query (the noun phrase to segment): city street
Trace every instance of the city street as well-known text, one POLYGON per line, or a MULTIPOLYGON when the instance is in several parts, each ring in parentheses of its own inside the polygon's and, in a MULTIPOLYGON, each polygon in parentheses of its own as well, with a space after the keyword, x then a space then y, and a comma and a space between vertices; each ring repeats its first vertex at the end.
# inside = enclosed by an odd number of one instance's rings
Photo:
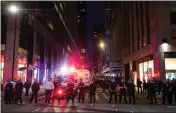
POLYGON ((176 106, 164 105, 159 104, 161 103, 159 99, 158 98, 159 105, 154 105, 156 104, 150 105, 149 102, 142 96, 138 96, 136 105, 128 104, 124 104, 122 99, 122 104, 113 104, 113 101, 112 104, 108 104, 108 98, 109 96, 110 95, 101 93, 101 90, 98 90, 96 95, 97 101, 95 104, 89 104, 88 94, 86 94, 85 99, 86 102, 84 103, 78 103, 78 100, 76 96, 75 102, 73 105, 71 101, 67 104, 66 104, 65 100, 62 100, 59 106, 56 99, 54 103, 49 105, 44 104, 44 96, 41 96, 40 95, 38 104, 29 104, 29 102, 26 98, 24 101, 24 104, 22 105, 15 105, 13 104, 9 105, 5 105, 2 100, 2 103, 1 101, 2 107, 1 105, 2 111, 3 112, 141 112, 167 112, 165 113, 171 112, 175 112, 176 110, 176 106))

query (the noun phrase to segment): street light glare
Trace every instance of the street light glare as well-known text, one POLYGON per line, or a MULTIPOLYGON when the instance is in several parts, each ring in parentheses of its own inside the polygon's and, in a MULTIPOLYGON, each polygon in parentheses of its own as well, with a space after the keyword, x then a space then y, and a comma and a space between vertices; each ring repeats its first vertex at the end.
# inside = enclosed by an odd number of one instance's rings
POLYGON ((9 6, 9 11, 12 13, 16 13, 20 10, 19 9, 16 5, 13 5, 9 6))
POLYGON ((103 50, 105 46, 106 45, 102 42, 100 42, 100 46, 103 50))

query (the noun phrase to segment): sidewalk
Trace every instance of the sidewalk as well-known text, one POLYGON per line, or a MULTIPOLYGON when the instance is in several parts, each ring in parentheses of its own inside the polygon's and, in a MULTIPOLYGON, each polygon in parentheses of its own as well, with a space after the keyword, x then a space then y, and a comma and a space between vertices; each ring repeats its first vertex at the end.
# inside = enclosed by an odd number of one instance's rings
MULTIPOLYGON (((40 86, 40 90, 38 96, 39 97, 44 95, 45 94, 45 90, 43 86, 40 86)), ((32 95, 32 91, 30 87, 28 98, 29 97, 32 95)), ((4 91, 1 91, 1 98, 5 97, 4 96, 4 91)), ((23 97, 25 97, 25 92, 26 92, 24 88, 23 90, 23 97)))

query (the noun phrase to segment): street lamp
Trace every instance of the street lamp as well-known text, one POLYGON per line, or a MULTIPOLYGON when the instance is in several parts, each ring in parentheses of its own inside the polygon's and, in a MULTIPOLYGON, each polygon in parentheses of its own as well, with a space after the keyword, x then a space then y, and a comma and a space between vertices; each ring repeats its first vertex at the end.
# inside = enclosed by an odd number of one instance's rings
POLYGON ((14 14, 18 13, 19 9, 19 7, 13 4, 8 7, 9 12, 14 14))
MULTIPOLYGON (((15 15, 15 24, 14 29, 15 27, 14 34, 14 40, 13 53, 13 57, 12 61, 13 59, 12 68, 12 80, 14 76, 14 69, 15 59, 15 55, 16 45, 15 47, 16 43, 15 45, 16 41, 16 27, 17 21, 16 23, 17 19, 17 16, 15 15)), ((14 14, 18 13, 19 11, 19 7, 17 5, 13 4, 9 6, 8 9, 10 13, 14 14)))
POLYGON ((104 42, 100 42, 100 48, 103 49, 105 48, 105 46, 104 42))

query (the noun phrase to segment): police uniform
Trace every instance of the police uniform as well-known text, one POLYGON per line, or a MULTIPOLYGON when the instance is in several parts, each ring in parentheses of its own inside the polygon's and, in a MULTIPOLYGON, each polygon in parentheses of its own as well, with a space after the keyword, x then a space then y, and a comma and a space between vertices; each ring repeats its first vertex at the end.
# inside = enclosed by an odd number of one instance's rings
POLYGON ((150 100, 151 102, 149 103, 153 104, 153 98, 155 102, 155 104, 157 104, 156 95, 156 84, 153 80, 149 82, 149 94, 150 100))
MULTIPOLYGON (((53 102, 54 104, 54 100, 56 96, 56 93, 58 89, 61 85, 59 81, 54 81, 54 88, 53 92, 53 96, 52 100, 53 98, 53 102)), ((59 101, 60 101, 59 97, 58 100, 59 101)))
POLYGON ((71 83, 68 83, 67 88, 67 104, 69 102, 70 98, 72 99, 72 103, 74 103, 74 85, 71 81, 71 83))
POLYGON ((95 95, 96 91, 96 83, 94 82, 90 84, 90 88, 89 92, 90 96, 90 103, 92 103, 92 97, 93 99, 94 104, 96 99, 95 98, 96 93, 95 95))
POLYGON ((15 102, 16 104, 19 99, 20 101, 21 105, 22 103, 22 99, 23 87, 23 83, 20 81, 18 81, 15 86, 15 102))
POLYGON ((175 101, 176 103, 176 79, 174 79, 173 82, 173 92, 175 101))
POLYGON ((12 83, 11 84, 10 82, 6 84, 5 91, 5 102, 6 104, 10 104, 12 99, 11 97, 12 97, 13 86, 12 83))
POLYGON ((40 89, 40 86, 38 82, 34 82, 36 83, 33 83, 32 88, 32 93, 30 101, 30 103, 32 103, 34 96, 35 98, 35 103, 38 103, 37 99, 38 97, 38 93, 40 89))
POLYGON ((114 94, 115 101, 117 104, 117 98, 116 89, 117 85, 115 81, 113 82, 111 82, 109 87, 110 93, 110 98, 109 103, 111 103, 112 97, 114 94))
POLYGON ((50 80, 46 82, 44 86, 45 88, 45 93, 46 91, 45 96, 45 103, 50 103, 51 95, 54 88, 54 86, 51 80, 50 78, 50 80))
POLYGON ((27 81, 26 83, 25 81, 24 88, 26 89, 25 96, 28 96, 28 93, 31 85, 29 81, 27 81))
POLYGON ((136 103, 135 98, 135 83, 134 85, 133 81, 129 80, 127 88, 128 90, 129 102, 131 105, 131 97, 133 101, 133 105, 134 104, 136 103))
POLYGON ((121 103, 122 96, 124 96, 124 100, 126 104, 127 103, 126 94, 126 86, 124 82, 121 82, 119 86, 120 86, 120 90, 119 99, 119 103, 121 103))
POLYGON ((79 92, 78 101, 79 103, 82 98, 82 102, 84 102, 84 98, 85 94, 83 93, 85 93, 84 89, 85 91, 85 86, 83 82, 80 82, 78 86, 79 92))
POLYGON ((168 81, 167 82, 163 84, 162 95, 162 103, 165 104, 165 100, 167 96, 168 103, 170 103, 171 104, 170 100, 171 102, 169 95, 170 97, 169 92, 170 88, 172 88, 172 84, 168 81))

